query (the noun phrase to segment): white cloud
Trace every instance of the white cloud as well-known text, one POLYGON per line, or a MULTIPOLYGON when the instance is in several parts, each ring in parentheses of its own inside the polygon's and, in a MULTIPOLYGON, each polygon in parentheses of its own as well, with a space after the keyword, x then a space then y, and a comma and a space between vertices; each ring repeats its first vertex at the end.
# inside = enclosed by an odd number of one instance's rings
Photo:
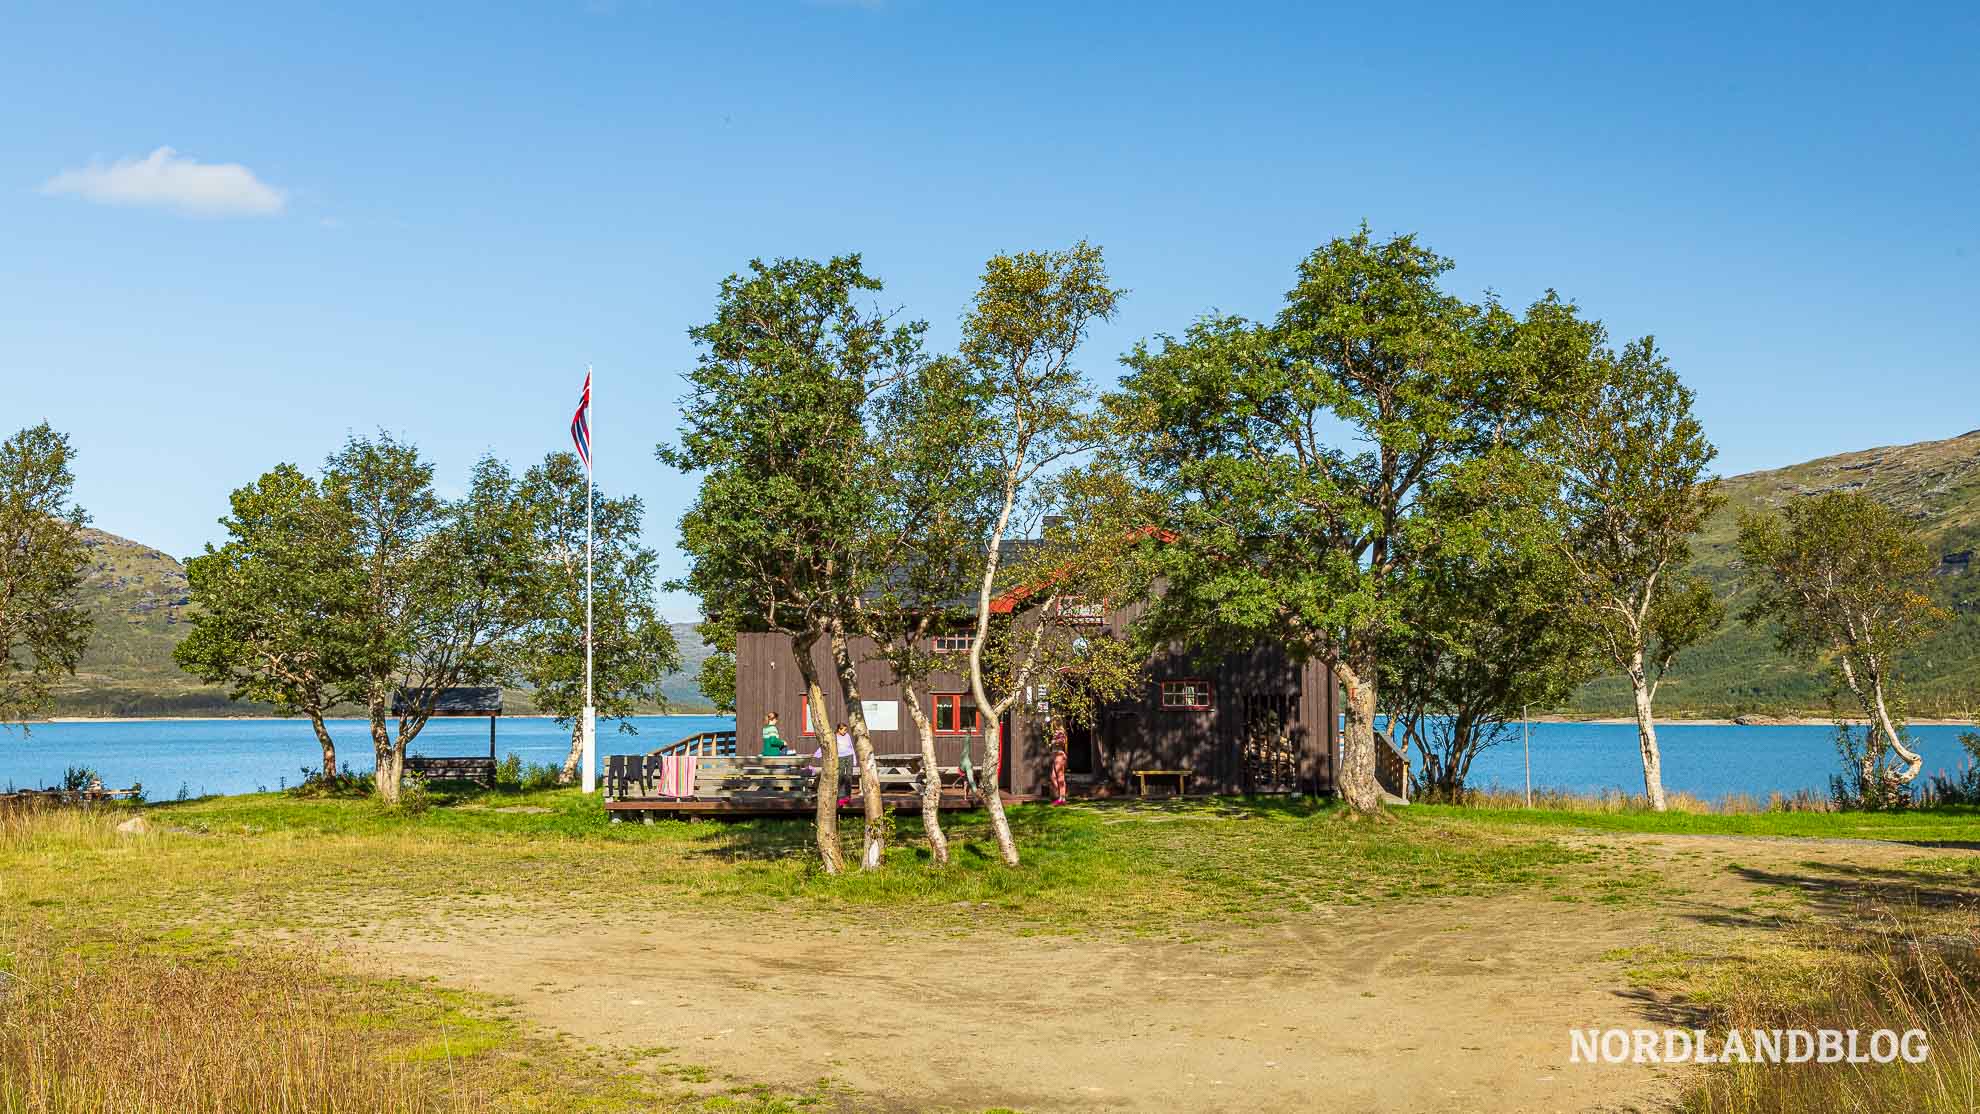
POLYGON ((202 163, 161 146, 143 158, 128 158, 106 165, 96 162, 85 168, 62 171, 43 184, 41 192, 50 196, 72 196, 100 204, 164 207, 188 214, 206 216, 279 214, 286 205, 286 193, 261 181, 249 168, 236 163, 202 163))

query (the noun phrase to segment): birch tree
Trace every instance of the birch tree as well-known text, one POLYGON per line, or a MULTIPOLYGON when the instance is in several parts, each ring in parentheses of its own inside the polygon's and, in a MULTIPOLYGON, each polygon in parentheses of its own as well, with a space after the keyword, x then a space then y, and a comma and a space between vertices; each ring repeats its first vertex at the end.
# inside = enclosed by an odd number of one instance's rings
POLYGON ((1036 514, 1040 481, 1056 466, 1096 446, 1106 429, 1093 406, 1093 393, 1073 361, 1091 326, 1112 316, 1124 292, 1110 286, 1101 249, 1082 241, 1063 251, 1027 252, 993 257, 986 266, 974 302, 964 318, 960 357, 979 384, 986 411, 983 446, 993 468, 994 492, 975 595, 975 628, 967 659, 969 683, 983 729, 988 757, 981 792, 1000 856, 1007 865, 1017 866, 1019 858, 997 783, 1001 760, 997 741, 1001 718, 1012 709, 1035 671, 1047 624, 1036 622, 1024 633, 1003 670, 986 669, 985 651, 990 642, 993 606, 999 595, 1004 547, 1016 524, 1036 514))
POLYGON ((1706 470, 1717 453, 1692 412, 1693 396, 1648 336, 1614 352, 1599 344, 1592 350, 1588 392, 1559 419, 1559 458, 1563 480, 1557 506, 1573 590, 1610 663, 1626 675, 1632 688, 1646 796, 1655 811, 1666 808, 1654 714, 1655 695, 1680 653, 1715 630, 1724 614, 1704 580, 1689 572, 1692 538, 1724 499, 1706 470))
POLYGON ((58 678, 75 673, 93 631, 90 611, 79 595, 91 559, 81 534, 88 517, 73 501, 73 452, 67 437, 43 423, 21 430, 0 443, 0 721, 15 721, 43 712, 52 704, 52 686, 58 678))
POLYGON ((872 640, 897 681, 916 735, 924 773, 921 795, 922 822, 933 865, 948 865, 950 848, 940 820, 941 788, 933 722, 925 699, 929 675, 955 662, 955 653, 937 653, 931 641, 938 634, 947 635, 971 621, 967 608, 958 607, 959 586, 972 582, 983 555, 983 528, 998 479, 983 451, 984 398, 962 363, 946 358, 924 361, 883 395, 876 413, 874 444, 882 477, 875 528, 892 560, 876 589, 854 600, 857 628, 872 640))
MULTIPOLYGON (((861 299, 882 287, 854 254, 821 263, 805 260, 752 261, 747 274, 732 275, 722 283, 713 320, 689 331, 700 349, 682 410, 680 440, 657 450, 660 460, 682 471, 701 473, 697 499, 680 521, 680 544, 692 562, 682 585, 700 595, 710 621, 726 629, 788 633, 810 716, 823 732, 830 719, 814 652, 822 643, 839 651, 852 601, 869 582, 874 559, 866 527, 875 506, 865 418, 874 393, 920 359, 922 324, 899 324, 861 299)), ((825 745, 816 786, 815 835, 821 862, 828 874, 844 869, 836 818, 839 769, 836 748, 825 745)), ((862 793, 867 815, 863 861, 876 864, 885 826, 876 785, 862 793)), ((848 701, 861 736, 866 730, 856 699, 848 701)), ((864 770, 871 772, 869 738, 864 770)))
POLYGON ((228 535, 227 542, 185 562, 194 608, 191 633, 173 650, 180 668, 206 682, 230 685, 230 698, 264 701, 284 713, 307 717, 322 753, 322 777, 327 785, 337 778, 337 750, 324 718, 351 672, 356 628, 352 621, 361 583, 347 509, 326 498, 314 479, 285 463, 231 494, 231 513, 220 520, 228 535))
MULTIPOLYGON (((534 706, 571 728, 571 742, 557 780, 567 785, 576 781, 582 754, 581 716, 585 697, 587 482, 581 463, 572 452, 554 452, 526 472, 518 494, 534 515, 534 546, 544 574, 543 594, 515 649, 516 675, 530 687, 534 706)), ((666 706, 660 683, 681 661, 676 640, 655 602, 657 554, 639 543, 644 508, 638 496, 613 497, 593 491, 591 592, 592 674, 594 704, 602 718, 617 720, 620 733, 637 734, 629 719, 647 705, 666 706)))
POLYGON ((1932 636, 1951 616, 1931 598, 1930 589, 1939 558, 1899 513, 1863 493, 1834 491, 1790 501, 1779 515, 1743 515, 1738 538, 1746 586, 1754 596, 1740 616, 1749 624, 1775 623, 1779 650, 1802 660, 1827 660, 1868 726, 1869 741, 1858 755, 1856 797, 1873 805, 1896 802, 1920 776, 1924 758, 1907 744, 1899 675, 1900 655, 1932 636), (1882 759, 1892 753, 1904 764, 1901 770, 1883 770, 1882 759))

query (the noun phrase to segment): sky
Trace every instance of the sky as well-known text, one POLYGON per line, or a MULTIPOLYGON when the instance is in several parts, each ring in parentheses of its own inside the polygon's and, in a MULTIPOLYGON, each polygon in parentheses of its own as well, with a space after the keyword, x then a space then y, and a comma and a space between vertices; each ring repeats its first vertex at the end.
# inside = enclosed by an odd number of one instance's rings
MULTIPOLYGON (((594 439, 600 486, 645 499, 648 539, 676 575, 675 525, 694 488, 652 458, 672 432, 694 350, 686 331, 709 316, 719 280, 757 258, 862 253, 887 305, 931 322, 931 342, 947 347, 985 259, 998 252, 1098 242, 1128 299, 1087 345, 1081 365, 1098 387, 1114 383, 1121 351, 1212 310, 1270 317, 1307 252, 1366 221, 1379 235, 1410 232, 1457 263, 1447 287, 1519 306, 1554 288, 1623 338, 1653 333, 1691 387, 1725 474, 1980 428, 1980 5, 1635 5, 1605 15, 1596 6, 838 2, 759 0, 698 4, 600 2, 570 4, 257 6, 13 4, 0 45, 0 427, 53 422, 79 449, 77 495, 99 527, 184 557, 219 539, 228 493, 280 461, 315 466, 349 436, 387 429, 420 444, 452 491, 483 452, 523 464, 564 447, 586 363, 596 365, 594 439)), ((666 595, 671 618, 695 618, 692 597, 666 595)))

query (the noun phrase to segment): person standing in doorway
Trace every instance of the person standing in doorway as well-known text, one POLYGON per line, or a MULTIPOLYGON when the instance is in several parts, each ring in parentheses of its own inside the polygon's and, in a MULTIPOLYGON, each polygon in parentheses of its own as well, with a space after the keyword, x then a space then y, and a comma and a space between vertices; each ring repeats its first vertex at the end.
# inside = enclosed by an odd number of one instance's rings
POLYGON ((1068 734, 1063 720, 1055 717, 1051 731, 1050 780, 1054 805, 1066 804, 1067 788, 1066 774, 1068 763, 1068 734))

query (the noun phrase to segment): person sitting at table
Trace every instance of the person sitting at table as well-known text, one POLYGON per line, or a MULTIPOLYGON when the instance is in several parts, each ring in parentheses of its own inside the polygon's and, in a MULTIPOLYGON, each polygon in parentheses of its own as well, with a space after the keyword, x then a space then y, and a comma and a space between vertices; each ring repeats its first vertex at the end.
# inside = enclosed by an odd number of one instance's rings
POLYGON ((762 755, 767 756, 789 756, 791 752, 781 736, 778 725, 778 715, 774 710, 765 713, 762 731, 762 755))

